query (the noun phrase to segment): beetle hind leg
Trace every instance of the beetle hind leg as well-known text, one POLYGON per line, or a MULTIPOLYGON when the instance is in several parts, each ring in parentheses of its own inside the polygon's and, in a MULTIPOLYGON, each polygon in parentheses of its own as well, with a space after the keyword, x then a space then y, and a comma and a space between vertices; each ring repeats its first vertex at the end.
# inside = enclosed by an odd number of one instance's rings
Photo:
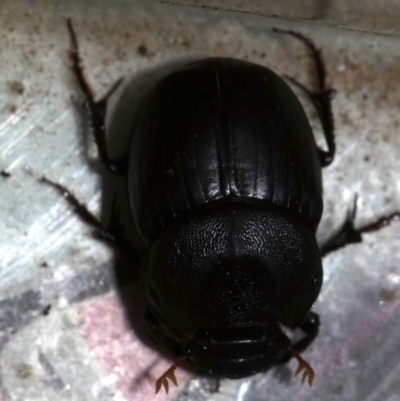
POLYGON ((328 150, 326 151, 319 148, 320 161, 321 167, 325 167, 332 163, 336 151, 336 147, 334 133, 334 125, 331 102, 335 94, 334 90, 326 87, 326 72, 324 63, 321 55, 321 51, 317 48, 312 40, 302 34, 302 33, 290 30, 284 30, 273 28, 273 32, 288 34, 295 37, 303 42, 311 52, 316 67, 318 86, 317 90, 310 90, 300 83, 292 77, 284 76, 294 84, 304 91, 310 99, 316 110, 321 123, 328 150))
POLYGON ((84 105, 92 121, 93 129, 96 143, 98 148, 100 159, 108 170, 114 174, 125 175, 127 168, 127 162, 126 158, 111 160, 108 154, 106 139, 106 124, 107 102, 110 97, 121 84, 122 79, 118 80, 101 100, 95 102, 94 93, 88 80, 85 75, 80 56, 77 37, 70 18, 67 18, 67 25, 71 40, 70 55, 72 63, 72 67, 80 87, 86 98, 84 105))
POLYGON ((400 221, 400 212, 396 211, 392 213, 379 218, 373 222, 355 229, 354 223, 357 207, 357 196, 355 196, 353 205, 348 211, 346 219, 340 228, 326 243, 321 246, 321 255, 324 256, 329 253, 344 247, 349 244, 354 243, 358 243, 362 241, 362 234, 373 232, 388 226, 393 222, 400 221))

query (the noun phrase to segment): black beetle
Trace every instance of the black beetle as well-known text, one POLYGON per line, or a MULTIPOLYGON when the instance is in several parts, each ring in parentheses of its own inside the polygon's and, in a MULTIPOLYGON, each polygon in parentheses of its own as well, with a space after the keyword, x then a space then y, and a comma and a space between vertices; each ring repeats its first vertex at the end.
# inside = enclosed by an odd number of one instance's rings
MULTIPOLYGON (((311 92, 292 78, 287 77, 307 93, 315 107, 321 122, 328 149, 324 151, 317 147, 309 122, 297 98, 285 81, 266 67, 230 58, 210 58, 192 63, 164 77, 145 96, 135 116, 130 148, 125 158, 115 161, 107 156, 105 118, 108 98, 118 85, 119 80, 102 100, 96 102, 80 63, 77 39, 70 20, 68 20, 73 68, 86 99, 85 105, 91 116, 100 157, 109 171, 127 176, 130 205, 137 229, 149 250, 149 264, 145 273, 146 308, 143 319, 151 335, 179 358, 156 382, 156 393, 163 385, 168 392, 168 378, 176 384, 174 370, 184 358, 201 374, 216 377, 238 378, 249 376, 295 357, 299 363, 298 373, 304 370, 303 379, 312 384, 315 371, 299 355, 318 334, 319 317, 310 310, 320 291, 322 282, 321 255, 360 240, 362 233, 379 229, 400 216, 396 213, 358 229, 354 229, 355 203, 340 230, 322 248, 318 247, 315 235, 323 210, 321 169, 332 162, 335 152, 331 103, 333 91, 325 87, 325 71, 320 52, 308 38, 297 32, 281 30, 275 31, 292 35, 304 42, 313 55, 318 75, 318 90, 311 92), (306 336, 292 344, 284 329, 302 329, 306 336)), ((88 222, 98 227, 103 226, 64 187, 44 179, 63 193, 88 222)))

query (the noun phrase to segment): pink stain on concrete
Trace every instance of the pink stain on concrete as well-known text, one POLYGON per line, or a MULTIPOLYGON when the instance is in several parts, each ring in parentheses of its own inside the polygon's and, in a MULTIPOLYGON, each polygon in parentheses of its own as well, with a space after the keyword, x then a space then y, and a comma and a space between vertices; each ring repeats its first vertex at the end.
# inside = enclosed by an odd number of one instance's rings
MULTIPOLYGON (((113 295, 102 298, 99 298, 77 307, 77 311, 82 321, 82 336, 86 341, 95 357, 108 373, 115 377, 115 387, 130 401, 147 401, 152 400, 163 401, 172 399, 178 389, 171 383, 169 394, 165 395, 163 390, 155 397, 155 381, 169 366, 172 362, 162 358, 158 353, 146 346, 136 336, 126 320, 124 314, 125 309, 117 296, 113 295)), ((188 373, 179 368, 175 371, 179 386, 183 386, 189 377, 188 373)))

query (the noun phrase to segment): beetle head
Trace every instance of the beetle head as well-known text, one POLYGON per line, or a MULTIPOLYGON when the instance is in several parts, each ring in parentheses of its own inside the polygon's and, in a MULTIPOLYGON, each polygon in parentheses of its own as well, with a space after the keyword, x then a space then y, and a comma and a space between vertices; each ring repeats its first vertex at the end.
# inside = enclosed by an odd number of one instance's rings
POLYGON ((179 338, 169 331, 168 327, 160 321, 147 309, 145 315, 146 326, 157 340, 162 342, 177 355, 186 357, 187 361, 200 373, 207 376, 226 377, 233 379, 249 376, 265 370, 281 361, 289 352, 291 343, 289 339, 282 331, 278 323, 258 323, 226 327, 221 326, 204 329, 199 329, 185 338, 179 338))
POLYGON ((220 376, 241 377, 266 369, 283 358, 290 348, 290 341, 281 331, 278 322, 290 327, 296 327, 310 309, 320 290, 322 278, 321 260, 314 233, 302 222, 287 211, 273 207, 233 202, 219 205, 167 229, 152 245, 148 270, 145 276, 145 291, 147 300, 146 325, 157 340, 180 356, 184 355, 201 372, 220 376))
POLYGON ((180 338, 173 333, 147 309, 145 316, 146 326, 157 340, 162 342, 177 355, 182 356, 195 368, 198 373, 208 376, 225 377, 233 379, 245 377, 261 372, 280 362, 289 354, 291 343, 289 339, 282 331, 279 323, 263 323, 241 324, 234 326, 220 326, 201 329, 180 338))
POLYGON ((282 332, 278 324, 273 323, 241 325, 235 327, 220 327, 198 330, 189 341, 185 351, 188 360, 201 374, 220 377, 237 378, 249 376, 267 369, 271 366, 280 362, 284 356, 288 354, 290 347, 290 341, 282 332))

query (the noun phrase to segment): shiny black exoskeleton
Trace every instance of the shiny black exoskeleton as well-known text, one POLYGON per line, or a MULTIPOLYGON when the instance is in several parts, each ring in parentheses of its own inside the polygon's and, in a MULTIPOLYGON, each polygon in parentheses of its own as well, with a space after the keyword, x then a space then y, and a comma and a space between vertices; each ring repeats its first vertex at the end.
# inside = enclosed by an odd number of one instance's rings
POLYGON ((150 248, 150 259, 145 281, 147 303, 146 322, 153 335, 178 353, 184 355, 201 373, 225 377, 242 377, 261 371, 285 357, 292 345, 280 328, 280 324, 294 328, 302 322, 318 295, 322 280, 321 256, 315 239, 315 232, 322 213, 322 191, 319 152, 306 116, 299 102, 287 84, 276 74, 264 67, 238 60, 213 58, 194 63, 165 77, 147 94, 136 115, 131 142, 128 179, 131 207, 138 230, 150 248))
MULTIPOLYGON (((144 276, 146 299, 145 324, 154 338, 174 352, 179 359, 157 382, 158 389, 163 385, 168 389, 167 379, 174 381, 173 371, 183 357, 199 372, 216 377, 238 378, 251 375, 295 357, 311 385, 314 374, 311 367, 297 354, 308 346, 318 333, 319 317, 310 310, 321 289, 322 277, 321 255, 361 239, 361 233, 378 229, 394 216, 388 216, 358 230, 353 225, 355 207, 337 234, 322 249, 317 246, 315 235, 323 210, 321 169, 332 162, 335 151, 331 105, 333 91, 325 87, 325 71, 320 53, 309 39, 297 32, 283 31, 303 41, 312 53, 317 68, 318 90, 310 91, 290 77, 311 99, 320 118, 327 145, 327 152, 318 148, 307 118, 297 98, 285 81, 266 67, 228 58, 212 58, 192 63, 166 76, 147 93, 135 115, 130 147, 126 158, 115 162, 108 157, 104 124, 107 99, 119 83, 101 101, 96 102, 80 65, 77 40, 70 21, 67 22, 71 37, 71 56, 79 84, 87 99, 85 104, 91 116, 101 159, 110 172, 127 175, 131 210, 138 231, 149 250, 149 264, 144 276), (301 328, 306 335, 293 345, 283 329, 301 328)), ((63 187, 43 179, 65 193, 90 224, 100 227, 100 223, 63 187)))
MULTIPOLYGON (((306 347, 318 332, 319 318, 309 310, 319 294, 322 281, 321 255, 314 236, 323 210, 321 175, 321 166, 331 163, 335 150, 330 105, 331 91, 324 89, 325 74, 319 53, 311 42, 300 34, 286 31, 304 41, 313 52, 318 69, 320 87, 318 92, 309 93, 320 115, 328 147, 328 153, 317 148, 309 122, 298 99, 283 79, 267 68, 247 62, 228 58, 212 58, 192 63, 166 76, 147 93, 135 115, 129 152, 126 159, 116 162, 109 159, 106 146, 104 119, 107 99, 116 85, 102 101, 96 102, 81 69, 76 38, 70 20, 68 24, 72 41, 71 54, 78 81, 87 98, 86 105, 92 117, 95 135, 101 159, 110 171, 127 175, 130 204, 136 227, 149 250, 149 264, 144 276, 146 300, 145 323, 153 337, 193 365, 199 373, 219 377, 239 378, 263 371, 294 356, 301 362, 311 383, 313 374, 312 369, 297 353, 306 347), (292 344, 282 328, 301 327, 307 336, 297 344, 292 344)), ((158 388, 174 375, 171 369, 158 381, 158 388)))
MULTIPOLYGON (((297 98, 283 79, 265 67, 234 59, 211 58, 190 64, 162 79, 144 98, 135 118, 130 147, 128 183, 131 208, 137 228, 150 250, 149 266, 145 276, 147 306, 145 321, 153 336, 190 362, 200 373, 220 377, 238 378, 260 372, 288 357, 292 348, 291 342, 282 330, 281 325, 294 329, 310 318, 316 323, 308 334, 313 338, 318 330, 318 321, 313 314, 307 315, 321 288, 322 278, 321 255, 314 236, 323 210, 321 176, 321 165, 333 159, 334 146, 327 154, 317 148, 308 120, 297 98)), ((329 103, 329 91, 319 94, 329 103)))

